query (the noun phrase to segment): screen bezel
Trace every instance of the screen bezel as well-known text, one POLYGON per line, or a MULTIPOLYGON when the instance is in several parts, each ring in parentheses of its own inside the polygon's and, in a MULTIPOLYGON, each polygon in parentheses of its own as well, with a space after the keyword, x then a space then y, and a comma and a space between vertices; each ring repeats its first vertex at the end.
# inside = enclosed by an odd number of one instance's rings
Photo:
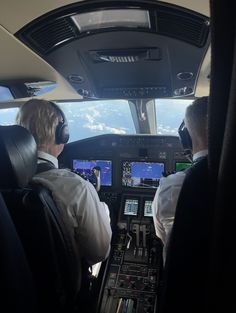
POLYGON ((127 186, 123 185, 123 164, 126 162, 147 163, 156 163, 163 164, 163 173, 165 173, 166 165, 165 161, 163 160, 149 160, 131 159, 122 159, 121 162, 120 166, 121 170, 120 175, 121 178, 120 183, 122 188, 125 188, 135 190, 145 190, 149 189, 152 190, 157 188, 158 187, 160 178, 164 177, 162 176, 158 179, 157 186, 147 186, 149 187, 141 186, 127 186))
POLYGON ((113 186, 113 161, 110 159, 94 158, 73 158, 71 161, 71 166, 72 170, 74 170, 73 163, 74 160, 81 161, 91 162, 92 161, 107 161, 111 162, 111 185, 102 185, 102 182, 101 184, 101 188, 112 188, 113 186))

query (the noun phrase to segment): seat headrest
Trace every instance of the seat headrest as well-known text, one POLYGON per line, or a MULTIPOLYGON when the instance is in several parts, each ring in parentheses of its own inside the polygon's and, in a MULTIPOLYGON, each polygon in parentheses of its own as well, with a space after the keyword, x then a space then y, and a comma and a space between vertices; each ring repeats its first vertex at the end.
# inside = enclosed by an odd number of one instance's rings
POLYGON ((0 188, 2 189, 17 188, 21 188, 26 186, 36 172, 37 162, 37 146, 35 141, 33 137, 28 130, 21 126, 15 125, 11 126, 0 126, 0 188))

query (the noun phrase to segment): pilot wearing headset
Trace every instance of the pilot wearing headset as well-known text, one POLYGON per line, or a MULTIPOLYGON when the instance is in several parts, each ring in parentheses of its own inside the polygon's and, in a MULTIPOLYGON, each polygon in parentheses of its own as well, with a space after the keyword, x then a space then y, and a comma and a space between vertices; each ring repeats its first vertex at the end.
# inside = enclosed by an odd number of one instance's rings
POLYGON ((62 110, 54 103, 49 101, 36 99, 31 99, 22 105, 17 116, 16 120, 18 124, 28 129, 34 137, 38 148, 38 166, 37 173, 34 177, 33 180, 45 186, 49 189, 66 225, 74 237, 78 247, 79 253, 90 265, 94 264, 103 260, 108 256, 110 249, 111 233, 109 210, 106 204, 100 201, 97 193, 93 185, 76 174, 67 169, 59 169, 57 158, 62 151, 69 138, 69 131, 66 119, 62 110))
MULTIPOLYGON (((163 261, 165 262, 167 247, 174 220, 177 203, 180 192, 185 176, 185 171, 181 171, 160 179, 159 187, 156 192, 152 206, 153 217, 156 234, 162 241, 163 245, 163 261)), ((197 98, 191 105, 189 105, 186 109, 184 121, 180 126, 179 131, 180 139, 187 157, 191 159, 193 163, 197 162, 201 159, 207 157, 208 152, 207 119, 207 113, 208 97, 197 98)))

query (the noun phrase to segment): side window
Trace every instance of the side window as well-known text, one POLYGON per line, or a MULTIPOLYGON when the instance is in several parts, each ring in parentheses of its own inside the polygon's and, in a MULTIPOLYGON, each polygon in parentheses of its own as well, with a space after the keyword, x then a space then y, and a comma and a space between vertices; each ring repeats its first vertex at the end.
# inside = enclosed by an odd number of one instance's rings
POLYGON ((4 86, 0 86, 0 101, 4 101, 13 100, 14 98, 9 88, 4 86))
POLYGON ((19 109, 20 108, 13 107, 15 108, 8 108, 0 109, 0 125, 11 125, 15 124, 15 121, 17 113, 19 109))

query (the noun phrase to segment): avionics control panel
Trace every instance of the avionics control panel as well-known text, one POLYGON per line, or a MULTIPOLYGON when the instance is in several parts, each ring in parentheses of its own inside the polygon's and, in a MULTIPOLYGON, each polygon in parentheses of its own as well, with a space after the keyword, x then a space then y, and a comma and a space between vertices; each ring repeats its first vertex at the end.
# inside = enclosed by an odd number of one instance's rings
POLYGON ((109 205, 113 234, 113 241, 110 255, 104 275, 99 298, 98 313, 155 313, 158 306, 158 296, 162 266, 162 243, 155 233, 152 215, 152 202, 161 177, 188 167, 190 163, 184 155, 178 137, 170 136, 120 135, 102 135, 66 145, 65 149, 60 158, 60 164, 71 169, 89 180, 93 177, 93 170, 99 167, 101 176, 101 189, 99 193, 100 199, 109 205))
POLYGON ((162 251, 162 245, 160 240, 156 237, 152 220, 152 209, 151 211, 152 198, 145 196, 135 196, 131 194, 124 194, 122 197, 120 215, 117 236, 113 245, 105 284, 100 313, 117 313, 123 312, 127 313, 131 312, 140 313, 147 312, 152 313, 156 312, 158 288, 160 279, 162 251))
POLYGON ((129 189, 136 189, 140 192, 150 189, 155 189, 158 185, 161 177, 182 169, 191 163, 185 157, 180 143, 178 137, 172 136, 156 136, 134 135, 103 135, 86 139, 66 145, 64 150, 59 159, 60 166, 70 168, 79 174, 89 179, 93 172, 93 168, 99 168, 101 175, 101 191, 122 192, 129 189))

